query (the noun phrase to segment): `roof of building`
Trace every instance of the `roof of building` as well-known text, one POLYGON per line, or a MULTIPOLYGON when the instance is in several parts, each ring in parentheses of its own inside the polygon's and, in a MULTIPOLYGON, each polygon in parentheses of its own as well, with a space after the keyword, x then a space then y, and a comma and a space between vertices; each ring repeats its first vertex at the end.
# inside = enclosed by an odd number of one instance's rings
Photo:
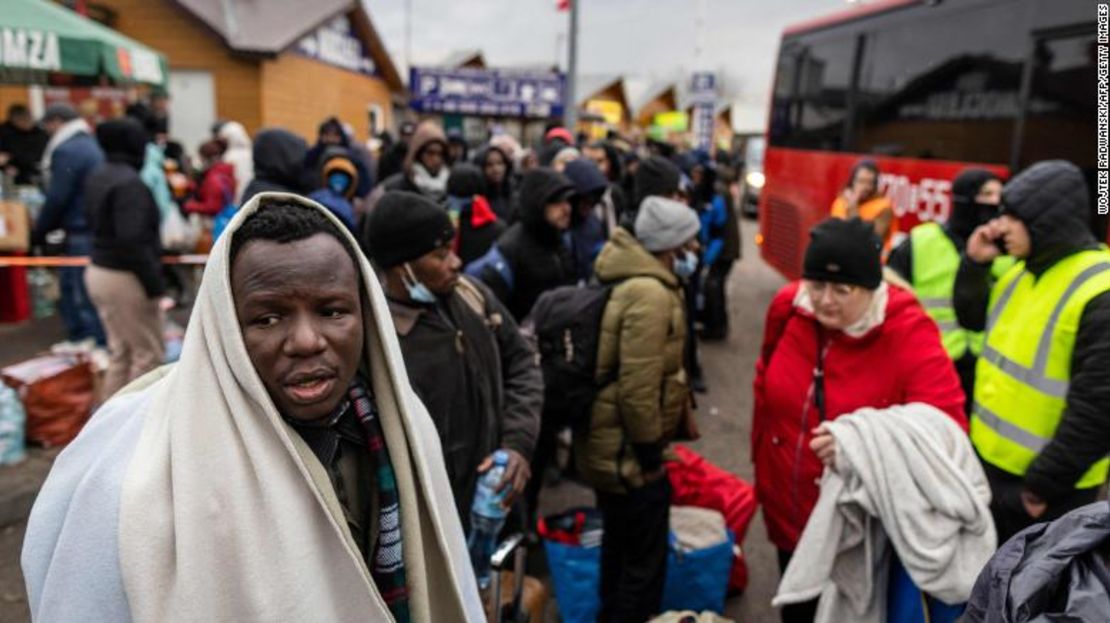
POLYGON ((579 106, 584 106, 588 100, 600 93, 608 90, 614 86, 618 86, 622 98, 627 105, 629 99, 622 75, 602 74, 600 75, 579 75, 576 84, 576 99, 579 106))
POLYGON ((201 21, 218 35, 234 51, 251 54, 276 55, 293 45, 302 37, 336 16, 352 13, 352 27, 364 41, 379 73, 394 91, 404 90, 403 83, 384 45, 373 26, 361 2, 353 0, 314 0, 307 2, 300 0, 174 0, 177 4, 201 21))
POLYGON ((667 81, 654 84, 646 89, 632 107, 633 117, 639 117, 645 107, 657 98, 663 97, 670 91, 678 106, 678 95, 675 81, 667 81))
POLYGON ((455 51, 448 54, 437 66, 449 68, 457 68, 470 66, 482 68, 486 68, 486 62, 483 54, 481 50, 475 48, 455 51))

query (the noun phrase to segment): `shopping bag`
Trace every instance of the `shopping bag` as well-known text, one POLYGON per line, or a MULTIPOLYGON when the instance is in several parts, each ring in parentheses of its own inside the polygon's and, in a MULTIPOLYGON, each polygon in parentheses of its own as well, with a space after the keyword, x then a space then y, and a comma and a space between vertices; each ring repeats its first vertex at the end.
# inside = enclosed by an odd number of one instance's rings
POLYGON ((0 371, 0 378, 17 392, 26 412, 26 438, 47 447, 65 445, 75 437, 90 416, 95 394, 95 375, 92 363, 87 357, 79 354, 47 355, 7 367, 0 371))
POLYGON ((557 604, 563 623, 594 623, 600 608, 600 572, 601 514, 596 508, 576 508, 559 514, 540 519, 537 528, 543 541, 557 604))
POLYGON ((724 517, 715 510, 692 507, 671 507, 670 522, 669 548, 662 606, 663 611, 678 610, 708 611, 723 613, 733 559, 733 534, 726 528, 724 517))
POLYGON ((693 506, 716 510, 724 516, 727 527, 732 531, 737 546, 729 582, 729 593, 743 592, 748 583, 748 574, 742 546, 748 528, 757 508, 757 504, 754 487, 739 477, 716 466, 695 452, 681 445, 671 447, 679 459, 666 463, 672 490, 672 504, 678 506, 693 506))
POLYGON ((0 382, 0 465, 13 465, 22 461, 25 457, 25 442, 24 438, 26 421, 26 413, 16 391, 0 382))

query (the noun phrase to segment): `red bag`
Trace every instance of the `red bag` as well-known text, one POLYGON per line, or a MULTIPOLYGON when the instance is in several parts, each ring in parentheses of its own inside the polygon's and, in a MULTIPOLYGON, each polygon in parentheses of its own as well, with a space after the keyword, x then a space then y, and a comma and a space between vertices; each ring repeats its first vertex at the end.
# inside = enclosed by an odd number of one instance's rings
MULTIPOLYGON (((672 506, 693 506, 715 510, 722 514, 729 529, 733 531, 736 545, 742 545, 749 525, 756 511, 757 503, 754 487, 739 477, 716 466, 695 452, 681 445, 674 445, 673 449, 680 459, 666 464, 672 490, 672 506)), ((742 547, 740 547, 731 571, 728 590, 732 594, 743 591, 748 583, 748 572, 742 547)))
POLYGON ((76 355, 47 355, 5 368, 0 373, 3 381, 18 392, 26 412, 26 436, 28 440, 39 443, 46 447, 63 446, 75 438, 91 414, 95 393, 95 373, 91 362, 84 357, 76 355))

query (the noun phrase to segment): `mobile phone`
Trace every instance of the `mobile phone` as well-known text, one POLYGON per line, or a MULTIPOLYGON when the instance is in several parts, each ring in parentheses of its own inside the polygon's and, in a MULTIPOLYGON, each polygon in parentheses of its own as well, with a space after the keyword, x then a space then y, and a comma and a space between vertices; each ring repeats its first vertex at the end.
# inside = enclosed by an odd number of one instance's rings
POLYGON ((1000 236, 992 240, 993 243, 999 250, 1003 255, 1009 255, 1008 250, 1006 246, 1004 237, 1000 236))

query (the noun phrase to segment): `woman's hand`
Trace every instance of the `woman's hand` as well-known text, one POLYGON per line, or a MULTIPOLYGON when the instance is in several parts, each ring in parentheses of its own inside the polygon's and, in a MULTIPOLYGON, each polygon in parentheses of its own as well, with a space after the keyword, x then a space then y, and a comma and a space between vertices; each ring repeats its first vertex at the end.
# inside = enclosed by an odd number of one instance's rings
POLYGON ((836 449, 836 440, 827 429, 825 423, 812 430, 813 437, 810 443, 810 447, 825 466, 831 468, 835 467, 836 449))

